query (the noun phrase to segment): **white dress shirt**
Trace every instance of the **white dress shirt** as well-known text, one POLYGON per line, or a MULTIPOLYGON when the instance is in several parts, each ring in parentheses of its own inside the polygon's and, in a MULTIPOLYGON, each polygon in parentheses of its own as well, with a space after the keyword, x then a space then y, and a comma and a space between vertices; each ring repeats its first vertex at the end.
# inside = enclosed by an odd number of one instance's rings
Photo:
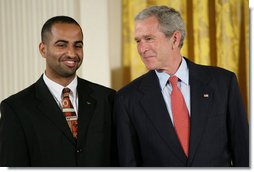
MULTIPOLYGON (((183 57, 180 66, 177 71, 174 75, 178 77, 180 79, 178 82, 178 86, 180 89, 182 93, 188 110, 190 116, 190 94, 189 75, 189 70, 185 59, 183 57)), ((172 90, 172 87, 168 80, 170 76, 169 74, 163 72, 155 71, 160 83, 161 89, 161 90, 168 112, 173 124, 175 124, 174 123, 171 106, 171 99, 170 95, 172 90)))
POLYGON ((78 115, 78 104, 77 87, 77 75, 70 84, 65 87, 51 80, 47 77, 45 73, 43 75, 43 79, 49 89, 55 100, 61 109, 62 107, 62 92, 63 88, 64 88, 68 87, 71 91, 69 96, 72 104, 77 115, 78 115))

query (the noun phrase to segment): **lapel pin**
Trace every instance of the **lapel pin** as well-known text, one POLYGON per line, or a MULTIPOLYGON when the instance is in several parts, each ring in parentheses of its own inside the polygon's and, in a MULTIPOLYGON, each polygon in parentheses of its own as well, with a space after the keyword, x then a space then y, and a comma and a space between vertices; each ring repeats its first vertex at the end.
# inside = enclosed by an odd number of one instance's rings
POLYGON ((91 103, 92 102, 86 101, 86 102, 89 106, 91 103))
POLYGON ((208 98, 209 96, 209 94, 204 94, 203 96, 204 98, 208 98))

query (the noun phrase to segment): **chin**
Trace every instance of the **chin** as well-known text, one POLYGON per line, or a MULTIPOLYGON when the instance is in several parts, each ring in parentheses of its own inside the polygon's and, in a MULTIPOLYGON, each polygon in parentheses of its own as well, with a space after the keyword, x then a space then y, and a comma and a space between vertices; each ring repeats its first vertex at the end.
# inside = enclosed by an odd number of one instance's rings
POLYGON ((154 61, 150 60, 148 61, 147 59, 146 61, 144 60, 143 62, 148 70, 155 70, 156 69, 156 65, 154 61))
POLYGON ((64 78, 70 78, 75 77, 76 73, 68 74, 65 73, 65 74, 60 75, 64 78))
POLYGON ((68 70, 70 71, 65 71, 61 73, 61 76, 67 78, 72 77, 76 75, 76 70, 68 70))
POLYGON ((148 70, 155 70, 157 68, 154 66, 155 65, 149 64, 146 63, 145 65, 148 70))

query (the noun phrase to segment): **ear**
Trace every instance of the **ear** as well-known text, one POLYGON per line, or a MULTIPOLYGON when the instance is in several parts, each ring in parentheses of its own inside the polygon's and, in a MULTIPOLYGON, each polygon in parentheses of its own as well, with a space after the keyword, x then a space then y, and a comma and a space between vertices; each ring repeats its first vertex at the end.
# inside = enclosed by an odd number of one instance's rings
POLYGON ((181 33, 179 31, 175 31, 173 34, 172 38, 173 40, 173 48, 178 48, 180 43, 181 37, 181 33))
POLYGON ((42 41, 39 45, 39 50, 41 55, 45 58, 46 50, 46 46, 42 41))

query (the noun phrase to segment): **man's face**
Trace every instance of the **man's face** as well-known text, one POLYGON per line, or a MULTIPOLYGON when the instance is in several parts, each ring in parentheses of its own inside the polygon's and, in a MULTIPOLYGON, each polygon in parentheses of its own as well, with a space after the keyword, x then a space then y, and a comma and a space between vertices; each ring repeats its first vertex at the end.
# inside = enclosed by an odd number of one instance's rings
POLYGON ((52 79, 71 78, 75 76, 77 70, 82 63, 83 57, 83 37, 82 32, 78 26, 74 24, 62 23, 57 23, 52 26, 51 33, 48 33, 46 41, 40 44, 40 51, 42 55, 46 60, 46 75, 52 79))
POLYGON ((135 39, 137 43, 137 48, 143 62, 149 70, 155 70, 153 69, 160 70, 166 69, 169 65, 172 52, 171 50, 172 44, 172 40, 171 38, 167 38, 164 33, 159 30, 159 25, 158 20, 154 17, 150 17, 143 20, 136 21, 135 26, 135 39))

